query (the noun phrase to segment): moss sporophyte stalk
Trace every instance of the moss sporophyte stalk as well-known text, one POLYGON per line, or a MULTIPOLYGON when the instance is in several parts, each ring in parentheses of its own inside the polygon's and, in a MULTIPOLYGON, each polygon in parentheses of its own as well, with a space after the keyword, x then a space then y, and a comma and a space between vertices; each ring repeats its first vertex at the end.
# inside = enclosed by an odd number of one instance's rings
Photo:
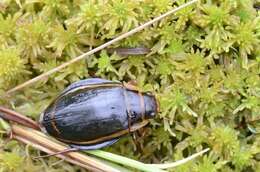
MULTIPOLYGON (((45 75, 38 81, 5 97, 0 99, 1 105, 12 109, 37 121, 41 113, 58 94, 71 83, 88 78, 97 77, 115 81, 136 81, 138 89, 155 93, 160 103, 160 113, 140 134, 137 145, 142 148, 141 152, 129 135, 124 137, 117 143, 103 150, 143 162, 142 164, 132 163, 140 167, 144 164, 156 164, 176 161, 189 156, 206 148, 210 148, 209 152, 187 163, 168 170, 180 172, 237 171, 260 171, 260 140, 259 136, 260 126, 260 24, 259 11, 253 7, 259 4, 259 0, 200 0, 199 2, 181 10, 161 20, 156 22, 131 36, 114 43, 82 60, 55 71, 50 75, 45 75), (133 54, 121 55, 115 51, 122 48, 141 49, 149 50, 142 54, 133 54)), ((52 69, 78 57, 83 53, 90 51, 145 23, 166 12, 188 2, 184 0, 144 0, 140 1, 128 0, 92 0, 86 1, 54 0, 33 0, 15 1, 5 0, 0 2, 0 94, 3 95, 9 90, 52 69)), ((15 141, 6 143, 7 136, 5 128, 0 121, 0 171, 84 171, 81 167, 64 162, 57 163, 58 159, 51 157, 33 161, 32 157, 38 156, 38 150, 15 141)), ((34 132, 28 134, 25 129, 25 134, 37 136, 34 132)), ((20 127, 17 131, 24 131, 20 127)), ((97 155, 101 152, 93 152, 97 155)))

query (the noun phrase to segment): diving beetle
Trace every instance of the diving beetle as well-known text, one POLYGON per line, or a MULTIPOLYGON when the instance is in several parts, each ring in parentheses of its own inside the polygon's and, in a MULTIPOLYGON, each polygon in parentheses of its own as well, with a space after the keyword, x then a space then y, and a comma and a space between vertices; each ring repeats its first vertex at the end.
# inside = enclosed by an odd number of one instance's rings
POLYGON ((124 84, 120 82, 111 81, 99 78, 91 78, 79 81, 72 84, 63 91, 46 109, 41 115, 39 122, 42 130, 62 142, 69 144, 72 148, 76 148, 78 150, 85 150, 98 149, 115 143, 122 136, 135 131, 143 127, 148 123, 148 119, 155 117, 159 110, 158 102, 153 94, 147 92, 141 93, 135 86, 128 84, 124 84))

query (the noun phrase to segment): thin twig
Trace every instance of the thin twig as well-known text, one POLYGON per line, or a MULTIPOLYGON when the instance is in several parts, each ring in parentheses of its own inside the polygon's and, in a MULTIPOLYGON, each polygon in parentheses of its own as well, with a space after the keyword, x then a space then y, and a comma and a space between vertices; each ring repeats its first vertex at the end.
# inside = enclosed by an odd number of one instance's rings
POLYGON ((121 35, 116 38, 93 49, 79 56, 74 58, 69 61, 64 63, 59 66, 44 73, 15 87, 7 91, 3 96, 6 96, 11 94, 12 93, 40 80, 70 65, 71 64, 76 62, 87 57, 88 56, 93 54, 113 44, 138 32, 142 30, 152 24, 186 7, 189 6, 198 1, 199 0, 193 0, 189 2, 180 6, 165 13, 153 19, 142 25, 137 27, 130 31, 121 35))

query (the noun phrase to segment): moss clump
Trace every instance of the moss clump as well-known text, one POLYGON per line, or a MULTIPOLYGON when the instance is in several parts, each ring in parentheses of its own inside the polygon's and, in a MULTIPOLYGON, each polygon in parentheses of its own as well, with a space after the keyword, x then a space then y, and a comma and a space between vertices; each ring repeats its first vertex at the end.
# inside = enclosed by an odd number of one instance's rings
POLYGON ((8 49, 4 49, 0 51, 0 60, 1 58, 0 65, 0 69, 1 67, 0 74, 0 80, 2 88, 4 88, 7 86, 12 84, 13 83, 17 83, 17 82, 24 72, 25 66, 23 61, 19 55, 18 51, 16 49, 10 48, 8 49))
MULTIPOLYGON (((151 50, 148 54, 121 56, 117 54, 111 54, 109 50, 104 50, 64 69, 7 99, 1 101, 3 106, 9 106, 37 120, 39 115, 52 99, 70 83, 89 77, 101 77, 112 80, 136 80, 141 91, 155 91, 161 104, 161 112, 144 131, 144 136, 140 141, 143 152, 137 151, 130 137, 126 137, 116 144, 105 149, 133 158, 148 162, 173 161, 189 155, 206 147, 211 147, 211 153, 175 169, 177 171, 259 171, 259 165, 260 141, 259 137, 260 127, 260 76, 260 20, 259 13, 252 7, 256 1, 248 0, 201 0, 198 4, 187 8, 108 48, 124 47, 129 48, 144 47, 151 50)), ((176 6, 183 4, 185 0, 172 1, 168 0, 146 0, 142 1, 126 0, 90 1, 54 0, 27 0, 13 1, 8 0, 0 2, 0 93, 53 68, 135 27, 176 6)), ((57 171, 56 166, 51 166, 55 158, 46 159, 47 167, 40 161, 31 161, 21 145, 14 147, 27 157, 18 160, 13 148, 2 150, 0 158, 0 171, 18 171, 12 161, 23 162, 30 165, 24 167, 24 171, 57 171)), ((78 167, 72 166, 64 162, 57 166, 62 170, 77 171, 78 167)))

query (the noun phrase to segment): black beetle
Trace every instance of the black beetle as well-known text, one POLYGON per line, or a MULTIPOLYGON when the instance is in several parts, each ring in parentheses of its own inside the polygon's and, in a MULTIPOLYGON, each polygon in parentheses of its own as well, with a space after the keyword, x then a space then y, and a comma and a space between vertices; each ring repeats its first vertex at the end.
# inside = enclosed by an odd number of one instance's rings
POLYGON ((158 111, 159 107, 156 98, 152 94, 139 92, 134 86, 130 85, 98 78, 90 78, 73 83, 68 87, 49 105, 40 118, 40 125, 42 130, 59 140, 68 144, 72 147, 82 150, 98 149, 115 143, 121 136, 140 129, 148 123, 147 119, 154 118, 158 111))

